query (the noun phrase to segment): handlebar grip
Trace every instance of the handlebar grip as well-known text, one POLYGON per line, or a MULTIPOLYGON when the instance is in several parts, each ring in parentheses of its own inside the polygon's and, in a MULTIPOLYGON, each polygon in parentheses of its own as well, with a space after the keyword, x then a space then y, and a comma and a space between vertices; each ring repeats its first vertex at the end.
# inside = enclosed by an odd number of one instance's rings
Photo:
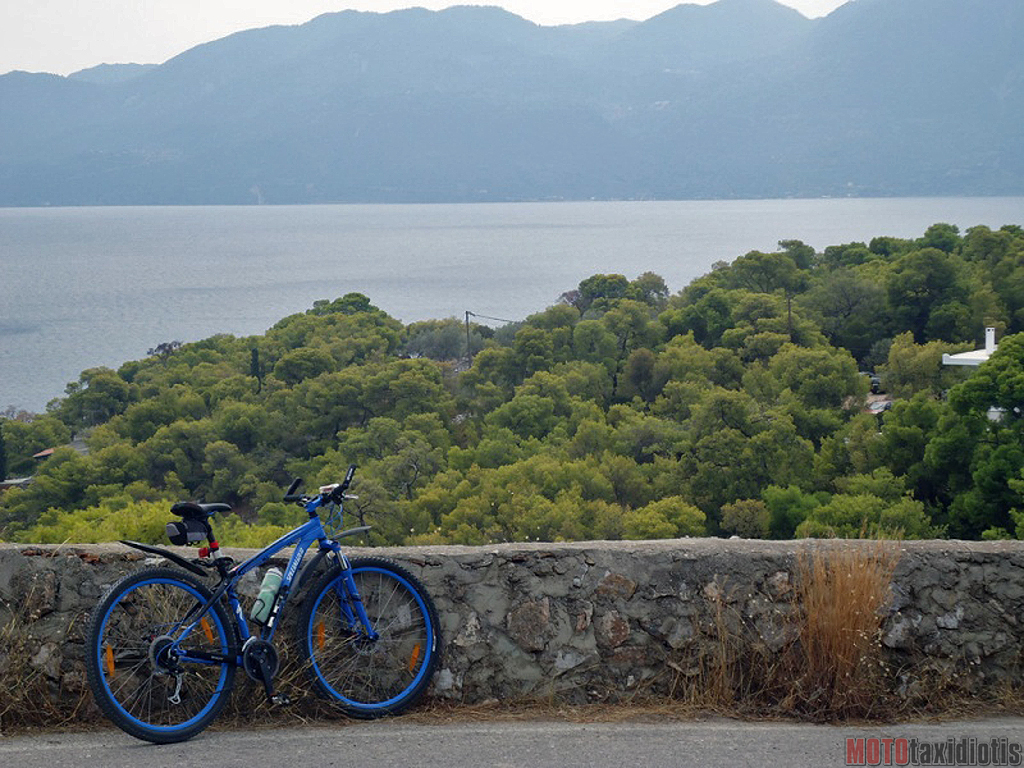
POLYGON ((286 492, 285 496, 285 500, 289 500, 288 497, 293 496, 300 485, 301 485, 302 481, 301 477, 296 477, 291 484, 286 492))
POLYGON ((295 502, 302 501, 304 497, 300 494, 289 494, 284 496, 283 500, 286 502, 295 502))
POLYGON ((357 464, 351 464, 349 467, 344 480, 339 484, 334 492, 336 496, 336 502, 340 503, 343 493, 347 490, 350 485, 357 468, 357 464))

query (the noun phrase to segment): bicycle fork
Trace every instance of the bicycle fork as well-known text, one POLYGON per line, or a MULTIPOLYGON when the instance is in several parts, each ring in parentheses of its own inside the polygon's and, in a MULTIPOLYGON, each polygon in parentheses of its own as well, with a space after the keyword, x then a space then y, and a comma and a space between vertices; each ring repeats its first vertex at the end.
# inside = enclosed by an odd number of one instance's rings
POLYGON ((365 640, 373 643, 379 638, 379 634, 375 631, 365 609, 364 603, 356 585, 351 568, 346 560, 339 582, 334 588, 338 598, 340 611, 349 631, 354 632, 358 631, 358 627, 362 627, 365 640))

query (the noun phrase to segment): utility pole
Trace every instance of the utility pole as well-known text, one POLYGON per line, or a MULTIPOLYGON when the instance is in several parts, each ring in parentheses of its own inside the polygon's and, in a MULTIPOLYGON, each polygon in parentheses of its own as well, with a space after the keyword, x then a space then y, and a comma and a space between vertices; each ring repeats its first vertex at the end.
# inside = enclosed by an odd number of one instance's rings
POLYGON ((467 358, 471 363, 472 359, 472 353, 470 344, 471 340, 470 317, 479 318, 507 324, 516 323, 521 321, 510 320, 482 315, 466 310, 465 313, 465 318, 467 345, 467 358))

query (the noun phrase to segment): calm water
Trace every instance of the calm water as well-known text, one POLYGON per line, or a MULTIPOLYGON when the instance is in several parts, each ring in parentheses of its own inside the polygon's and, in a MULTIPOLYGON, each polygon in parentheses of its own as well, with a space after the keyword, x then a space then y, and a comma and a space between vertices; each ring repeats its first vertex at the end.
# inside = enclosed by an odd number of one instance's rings
POLYGON ((39 411, 85 368, 139 358, 161 341, 194 341, 221 332, 243 335, 261 333, 281 318, 350 291, 366 293, 376 305, 403 321, 463 315, 465 311, 518 320, 553 303, 560 294, 596 272, 619 272, 631 278, 649 269, 663 276, 674 292, 708 271, 716 260, 731 260, 750 250, 772 250, 781 239, 800 239, 816 248, 883 235, 915 237, 940 220, 961 226, 1024 224, 1024 198, 938 198, 659 202, 539 203, 457 205, 0 209, 0 408, 10 405, 39 411))

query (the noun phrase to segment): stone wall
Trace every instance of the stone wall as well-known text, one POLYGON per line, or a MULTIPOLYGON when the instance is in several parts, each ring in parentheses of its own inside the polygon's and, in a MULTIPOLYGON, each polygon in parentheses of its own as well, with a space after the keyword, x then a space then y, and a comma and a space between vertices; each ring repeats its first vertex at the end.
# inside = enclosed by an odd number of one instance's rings
MULTIPOLYGON (((402 562, 424 582, 438 606, 444 637, 444 658, 432 694, 466 704, 523 697, 555 698, 576 702, 625 698, 638 690, 669 694, 689 663, 720 640, 723 626, 770 655, 792 644, 796 630, 794 595, 798 558, 814 549, 828 551, 858 545, 845 542, 770 542, 711 539, 349 550, 350 555, 379 554, 402 562)), ((975 690, 1008 682, 1021 685, 1024 655, 1024 542, 933 541, 892 544, 902 550, 892 583, 893 598, 882 625, 882 649, 895 668, 904 668, 904 688, 911 691, 924 670, 963 677, 975 690)), ((35 546, 0 544, 0 680, 10 686, 13 670, 28 668, 45 676, 62 696, 84 690, 83 642, 87 616, 107 586, 128 570, 157 561, 120 545, 35 546)), ((259 576, 253 573, 244 589, 254 594, 259 576)), ((248 552, 227 550, 239 560, 248 552)))

